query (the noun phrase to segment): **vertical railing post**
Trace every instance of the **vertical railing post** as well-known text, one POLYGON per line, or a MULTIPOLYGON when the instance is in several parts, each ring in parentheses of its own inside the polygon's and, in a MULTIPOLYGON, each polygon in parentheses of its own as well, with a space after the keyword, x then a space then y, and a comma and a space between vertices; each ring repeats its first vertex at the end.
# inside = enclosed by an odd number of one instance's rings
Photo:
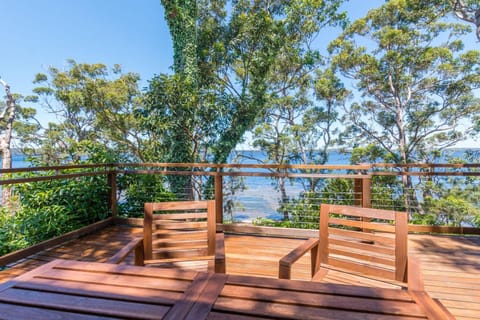
POLYGON ((110 171, 108 174, 108 184, 109 188, 108 201, 108 206, 111 212, 111 214, 112 218, 116 218, 118 213, 117 200, 116 193, 117 195, 117 179, 116 181, 117 176, 116 171, 110 171))
POLYGON ((215 175, 215 191, 216 213, 216 222, 222 224, 223 224, 223 177, 221 173, 221 168, 217 166, 217 171, 215 175))
POLYGON ((355 178, 354 181, 354 206, 363 207, 363 179, 361 178, 355 178))
POLYGON ((371 177, 370 175, 365 177, 362 180, 362 207, 369 208, 371 208, 371 177))
POLYGON ((367 208, 371 208, 371 176, 366 172, 364 171, 359 173, 359 177, 354 179, 354 206, 364 207, 367 208))
MULTIPOLYGON (((371 208, 371 176, 363 174, 361 178, 355 178, 354 183, 354 205, 366 208, 371 208)), ((368 222, 372 219, 368 218, 362 217, 362 222, 368 222)), ((371 232, 367 229, 363 229, 363 232, 371 232)))

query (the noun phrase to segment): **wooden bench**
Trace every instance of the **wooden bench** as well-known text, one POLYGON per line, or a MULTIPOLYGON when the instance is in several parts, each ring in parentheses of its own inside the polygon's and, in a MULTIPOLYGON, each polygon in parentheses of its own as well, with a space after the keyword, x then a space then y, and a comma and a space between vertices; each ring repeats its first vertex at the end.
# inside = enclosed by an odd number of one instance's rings
POLYGON ((0 317, 7 320, 40 319, 48 320, 55 319, 87 320, 92 319, 165 319, 169 320, 236 319, 379 319, 454 319, 442 305, 431 299, 427 293, 414 291, 298 281, 173 269, 154 268, 91 262, 68 261, 58 259, 0 285, 0 317))
POLYGON ((408 219, 407 213, 395 211, 337 205, 322 204, 320 209, 319 222, 319 238, 313 238, 309 239, 285 256, 279 262, 279 278, 289 279, 295 262, 310 251, 311 257, 311 263, 312 281, 337 282, 370 286, 407 288, 423 292, 423 281, 417 260, 413 257, 408 255, 407 241, 408 229, 407 223, 408 219))
POLYGON ((215 200, 207 200, 205 201, 184 201, 145 203, 144 208, 144 223, 143 236, 133 240, 106 262, 113 263, 121 263, 133 250, 135 253, 135 264, 166 267, 173 267, 225 273, 225 262, 224 233, 216 231, 215 200))

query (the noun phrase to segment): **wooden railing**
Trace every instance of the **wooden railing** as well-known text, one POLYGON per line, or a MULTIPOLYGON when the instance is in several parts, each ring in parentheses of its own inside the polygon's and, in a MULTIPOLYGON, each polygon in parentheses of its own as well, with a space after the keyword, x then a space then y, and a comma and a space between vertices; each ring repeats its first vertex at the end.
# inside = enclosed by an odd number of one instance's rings
MULTIPOLYGON (((446 176, 475 177, 480 176, 480 164, 453 165, 449 164, 415 165, 399 166, 388 164, 342 165, 261 165, 223 164, 219 165, 198 163, 194 164, 166 163, 149 163, 135 164, 127 163, 125 164, 68 165, 61 166, 6 169, 0 170, 0 187, 9 187, 25 183, 36 183, 42 181, 79 178, 93 176, 104 176, 109 192, 107 201, 110 215, 107 219, 38 244, 32 247, 0 257, 0 266, 8 264, 38 251, 69 240, 74 239, 119 221, 126 222, 118 217, 118 192, 117 183, 120 175, 173 175, 207 177, 213 179, 214 197, 217 202, 217 222, 223 224, 224 177, 302 178, 323 179, 333 179, 340 178, 352 180, 354 192, 353 204, 359 206, 370 207, 372 198, 371 189, 372 178, 376 176, 446 176), (37 175, 30 177, 15 177, 15 173, 24 173, 33 171, 37 175), (71 173, 70 170, 84 171, 71 173)), ((228 224, 223 226, 226 231, 306 238, 317 235, 316 230, 307 230, 254 226, 250 224, 228 224)), ((480 235, 480 228, 464 227, 409 225, 409 232, 469 234, 480 235)))
MULTIPOLYGON (((279 165, 245 164, 214 164, 194 163, 190 164, 184 163, 145 163, 141 164, 119 164, 111 165, 117 168, 110 174, 150 174, 173 175, 201 176, 212 177, 214 180, 214 197, 217 202, 216 206, 217 210, 217 223, 223 223, 223 186, 223 177, 254 177, 277 178, 289 178, 338 179, 342 178, 354 180, 354 184, 355 188, 354 193, 355 198, 354 203, 359 206, 370 207, 371 196, 370 194, 371 174, 367 172, 371 169, 371 165, 279 165), (333 171, 347 171, 352 173, 309 173, 287 172, 294 170, 321 172, 326 170, 333 171), (267 172, 267 170, 284 170, 281 172, 267 172), (239 171, 224 171, 227 169, 234 169, 239 171), (172 170, 172 168, 179 168, 184 170, 172 170)), ((116 205, 112 210, 113 214, 116 215, 116 205)))
MULTIPOLYGON (((332 179, 340 178, 353 180, 354 197, 353 204, 359 206, 370 207, 372 198, 371 187, 372 177, 379 176, 450 176, 475 177, 480 176, 480 164, 415 164, 403 165, 381 164, 343 165, 272 165, 250 164, 223 164, 189 163, 125 163, 121 164, 71 165, 7 169, 0 170, 0 186, 5 186, 23 183, 31 183, 50 180, 67 179, 89 176, 105 176, 110 191, 108 199, 108 205, 113 219, 118 216, 117 175, 137 175, 141 174, 196 176, 210 177, 214 179, 214 197, 217 202, 217 223, 223 223, 223 203, 224 177, 242 177, 293 178, 332 179), (35 172, 39 176, 24 178, 12 178, 12 173, 35 172), (67 173, 70 169, 85 169, 85 172, 67 173), (46 175, 42 173, 56 171, 55 175, 46 175)), ((471 232, 478 235, 478 228, 461 228, 433 226, 412 226, 410 230, 421 232, 435 232, 458 233, 471 232)))

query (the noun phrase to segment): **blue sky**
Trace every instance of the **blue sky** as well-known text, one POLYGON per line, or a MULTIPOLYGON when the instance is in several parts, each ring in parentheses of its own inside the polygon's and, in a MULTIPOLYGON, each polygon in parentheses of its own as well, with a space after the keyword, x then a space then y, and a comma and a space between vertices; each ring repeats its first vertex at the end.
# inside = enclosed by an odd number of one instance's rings
POLYGON ((0 54, 0 76, 10 84, 12 91, 26 95, 31 92, 33 78, 37 72, 45 72, 49 66, 61 67, 65 65, 67 59, 72 58, 78 62, 93 63, 101 62, 111 66, 116 63, 121 64, 124 70, 140 73, 144 83, 155 74, 169 71, 169 67, 172 63, 172 45, 167 26, 163 18, 163 9, 159 0, 84 0, 80 1, 66 0, 0 0, 0 11, 2 15, 0 31, 0 38, 2 42, 0 54))
MULTIPOLYGON (((109 66, 120 64, 124 72, 135 72, 141 75, 141 84, 144 88, 152 76, 161 73, 167 73, 171 71, 173 51, 171 39, 160 0, 0 0, 0 11, 2 15, 0 22, 0 77, 9 83, 12 91, 26 96, 32 93, 34 75, 41 72, 46 73, 50 65, 61 69, 66 64, 66 60, 71 58, 80 63, 103 63, 109 66)), ((351 0, 347 6, 357 18, 384 1, 381 0, 351 0)), ((45 123, 54 119, 38 110, 41 121, 45 123)))

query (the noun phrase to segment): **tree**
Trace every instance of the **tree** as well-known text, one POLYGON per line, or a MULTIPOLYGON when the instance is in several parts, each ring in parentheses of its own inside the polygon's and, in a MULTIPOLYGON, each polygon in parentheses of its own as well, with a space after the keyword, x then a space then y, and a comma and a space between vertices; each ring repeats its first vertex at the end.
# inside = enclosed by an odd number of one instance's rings
MULTIPOLYGON (((251 129, 259 117, 263 116, 269 94, 275 88, 269 88, 268 77, 272 76, 272 69, 281 58, 286 54, 292 57, 288 50, 303 50, 302 54, 312 59, 309 48, 301 48, 297 45, 307 37, 314 37, 320 28, 337 17, 336 12, 341 1, 308 2, 298 1, 242 1, 232 2, 229 10, 226 1, 198 1, 194 10, 194 0, 183 3, 172 1, 163 1, 167 21, 170 27, 175 49, 174 70, 180 79, 173 80, 178 84, 182 84, 183 79, 197 79, 190 82, 198 82, 198 91, 194 90, 187 98, 180 101, 188 104, 166 113, 176 121, 180 118, 186 124, 193 123, 193 127, 185 128, 194 133, 197 123, 203 124, 205 119, 216 124, 215 133, 206 136, 217 139, 209 143, 213 162, 220 163, 225 161, 233 149, 241 140, 245 132, 251 129), (197 61, 197 67, 191 66, 187 61, 197 61), (192 48, 196 48, 195 58, 191 57, 194 53, 192 48), (191 21, 197 15, 196 24, 191 21), (193 121, 198 117, 200 121, 193 121)), ((166 81, 168 76, 162 75, 152 80, 153 85, 158 81, 166 81)), ((165 92, 159 91, 151 96, 153 101, 165 92)), ((155 107, 161 108, 158 103, 155 107)))
MULTIPOLYGON (((79 63, 69 59, 65 71, 51 66, 46 74, 37 74, 35 82, 38 86, 34 90, 46 110, 57 117, 57 122, 50 122, 47 128, 43 129, 31 143, 30 153, 42 155, 33 159, 37 165, 49 165, 68 162, 120 163, 140 160, 144 162, 149 159, 151 137, 144 135, 135 113, 143 102, 143 98, 138 87, 139 77, 136 73, 123 73, 119 65, 109 68, 102 63, 93 64, 79 63)), ((121 196, 134 202, 144 198, 146 194, 131 186, 135 182, 122 178, 117 186, 121 196)), ((142 179, 142 190, 163 190, 163 180, 159 176, 154 179, 142 179)), ((37 192, 35 188, 29 192, 37 192)), ((132 208, 119 208, 129 210, 132 208)))
MULTIPOLYGON (((387 151, 397 164, 405 164, 427 158, 430 153, 452 145, 476 133, 478 126, 479 99, 474 97, 474 90, 480 86, 480 51, 463 51, 463 43, 459 37, 467 32, 469 27, 435 18, 433 10, 422 10, 412 2, 401 0, 392 0, 381 7, 370 11, 367 16, 355 22, 337 39, 332 42, 329 49, 334 55, 333 64, 342 75, 355 81, 359 103, 355 102, 346 110, 344 120, 348 127, 349 142, 359 144, 363 142, 377 144, 387 151), (368 43, 368 47, 356 43, 368 43)), ((403 185, 407 208, 417 207, 411 179, 404 175, 403 185)))
MULTIPOLYGON (((145 107, 138 110, 137 115, 146 130, 145 134, 149 136, 153 135, 159 139, 155 141, 150 149, 149 158, 156 161, 191 163, 201 161, 208 132, 208 120, 215 111, 204 101, 205 96, 200 89, 200 79, 198 59, 198 5, 196 0, 181 1, 173 0, 161 0, 165 10, 165 19, 169 27, 173 42, 174 54, 174 63, 173 67, 175 75, 171 76, 164 74, 155 77, 151 80, 147 94, 145 107)), ((169 178, 172 191, 188 199, 192 199, 196 197, 194 193, 196 182, 193 178, 186 176, 175 176, 169 178)))
POLYGON ((230 2, 219 0, 215 1, 197 1, 194 11, 194 1, 183 2, 164 1, 165 16, 170 28, 174 44, 174 76, 160 75, 151 80, 146 107, 140 113, 148 127, 162 132, 161 136, 167 137, 160 147, 172 162, 210 161, 216 163, 223 163, 248 130, 252 129, 258 120, 263 118, 269 97, 275 89, 271 85, 272 70, 279 60, 285 61, 293 56, 288 50, 302 50, 301 54, 307 56, 311 53, 309 48, 301 48, 297 45, 307 36, 312 36, 319 27, 332 20, 341 1, 308 2, 300 1, 236 1, 230 2), (162 120, 163 126, 153 125, 157 114, 162 120), (188 62, 196 61, 198 66, 187 69, 188 62), (194 59, 192 48, 197 48, 194 59), (196 15, 197 22, 191 22, 196 15))
MULTIPOLYGON (((196 127, 197 114, 200 110, 198 101, 199 77, 197 50, 198 43, 197 38, 197 27, 198 13, 196 0, 179 1, 175 0, 161 0, 165 10, 165 20, 167 21, 173 41, 174 55, 174 61, 173 70, 175 71, 176 77, 172 79, 174 82, 174 86, 180 89, 172 96, 180 98, 175 105, 170 104, 170 110, 175 109, 173 116, 182 122, 169 131, 171 139, 167 140, 171 147, 172 156, 167 160, 180 160, 180 162, 194 162, 195 152, 191 150, 192 143, 191 142, 196 127)), ((161 82, 167 79, 163 78, 154 78, 152 82, 151 92, 159 88, 155 88, 156 82, 161 82)))
POLYGON ((473 24, 476 26, 476 35, 478 40, 480 41, 480 3, 476 0, 450 0, 448 1, 454 12, 456 16, 460 19, 473 24))
POLYGON ((252 129, 257 122, 263 120, 270 107, 270 99, 291 94, 295 87, 305 80, 319 56, 311 45, 323 27, 343 22, 344 15, 337 12, 342 0, 332 0, 330 1, 239 1, 234 7, 224 40, 215 42, 215 47, 221 47, 226 59, 215 64, 219 66, 213 72, 221 90, 229 93, 226 99, 220 100, 230 102, 225 107, 231 118, 230 124, 224 131, 214 149, 215 162, 224 162, 232 150, 241 140, 246 132, 252 129))
MULTIPOLYGON (((18 140, 18 142, 22 142, 38 130, 38 122, 33 122, 36 113, 34 109, 19 106, 19 102, 24 98, 20 95, 11 93, 9 85, 4 80, 0 79, 0 84, 4 86, 6 94, 6 104, 0 104, 1 109, 0 120, 0 150, 2 158, 2 169, 8 169, 12 168, 12 145, 14 145, 14 140, 18 140)), ((3 207, 10 205, 11 189, 7 184, 2 187, 2 199, 1 203, 3 207)))
MULTIPOLYGON (((328 159, 328 150, 334 141, 333 136, 336 130, 335 125, 338 115, 337 108, 342 105, 349 93, 330 70, 321 71, 316 69, 315 75, 306 77, 303 82, 290 80, 283 84, 296 83, 290 90, 283 88, 275 96, 270 98, 266 115, 262 123, 257 126, 253 133, 253 146, 266 153, 266 159, 255 159, 259 162, 270 162, 274 164, 325 164, 328 159), (313 90, 317 101, 313 101, 308 93, 313 90)), ((281 196, 281 203, 280 207, 284 216, 284 221, 289 219, 285 204, 290 200, 286 191, 286 178, 279 177, 274 179, 281 196)), ((304 184, 304 192, 315 192, 321 179, 298 179, 304 184)), ((286 74, 278 73, 277 77, 282 78, 286 74)), ((272 169, 279 172, 284 169, 272 169)), ((309 68, 306 64, 303 68, 309 68)))
MULTIPOLYGON (((335 102, 335 98, 327 93, 328 71, 322 72, 318 69, 322 67, 322 58, 318 50, 314 49, 314 42, 326 26, 342 25, 345 21, 343 15, 336 12, 341 1, 319 2, 275 2, 277 9, 269 8, 275 13, 274 18, 277 24, 277 37, 281 42, 274 63, 266 74, 263 81, 266 89, 265 101, 263 105, 264 111, 257 116, 256 125, 253 131, 253 146, 265 152, 267 159, 255 159, 259 162, 279 164, 302 163, 325 163, 327 159, 326 149, 330 146, 332 129, 331 124, 336 121, 335 102), (312 101, 312 92, 317 99, 317 103, 312 101)), ((289 199, 286 188, 287 179, 281 177, 273 179, 276 187, 280 193, 280 210, 285 221, 289 219, 288 204, 289 199)), ((305 180, 311 182, 309 188, 313 188, 319 180, 305 180)), ((337 97, 342 95, 344 91, 338 90, 337 97)), ((276 172, 281 172, 285 169, 271 169, 276 172)), ((333 81, 329 84, 334 86, 333 81)))
POLYGON ((148 93, 147 106, 143 113, 147 118, 151 114, 160 114, 167 124, 162 128, 168 138, 164 140, 168 158, 174 162, 191 162, 205 159, 204 155, 209 154, 213 162, 224 162, 232 150, 240 140, 247 129, 251 128, 257 115, 262 108, 261 104, 264 98, 265 90, 261 80, 269 70, 279 45, 275 37, 275 23, 268 11, 261 8, 260 2, 252 4, 242 1, 238 2, 233 5, 230 21, 227 22, 227 10, 225 1, 188 1, 180 3, 175 1, 161 1, 165 8, 165 17, 170 28, 174 45, 174 76, 161 75, 152 79, 148 93), (206 144, 208 138, 209 150, 195 148, 206 144), (198 134, 201 130, 203 142, 199 144, 198 134))
POLYGON ((474 25, 477 38, 480 42, 480 3, 476 0, 411 0, 411 5, 417 6, 421 10, 433 10, 437 16, 442 15, 447 16, 451 14, 454 14, 456 18, 474 25))
MULTIPOLYGON (((2 155, 2 169, 9 169, 12 167, 12 163, 11 142, 13 130, 13 125, 17 111, 17 107, 16 102, 13 96, 10 91, 10 87, 4 80, 0 79, 0 83, 4 86, 6 94, 6 103, 0 115, 0 119, 1 127, 3 133, 0 137, 0 151, 2 155)), ((8 186, 3 186, 2 191, 2 206, 7 206, 9 202, 11 195, 11 190, 8 186)))
POLYGON ((133 116, 133 110, 137 105, 140 94, 138 87, 139 76, 132 73, 123 74, 119 65, 115 65, 111 70, 112 75, 104 64, 81 64, 69 59, 67 70, 60 70, 54 67, 49 68, 49 74, 37 74, 34 82, 39 86, 34 89, 34 93, 38 95, 47 111, 56 116, 58 121, 50 123, 43 133, 40 143, 42 148, 42 156, 46 157, 46 161, 58 162, 62 159, 79 161, 82 156, 78 147, 82 142, 95 143, 119 150, 131 159, 143 159, 142 147, 143 139, 139 134, 138 124, 133 116))

